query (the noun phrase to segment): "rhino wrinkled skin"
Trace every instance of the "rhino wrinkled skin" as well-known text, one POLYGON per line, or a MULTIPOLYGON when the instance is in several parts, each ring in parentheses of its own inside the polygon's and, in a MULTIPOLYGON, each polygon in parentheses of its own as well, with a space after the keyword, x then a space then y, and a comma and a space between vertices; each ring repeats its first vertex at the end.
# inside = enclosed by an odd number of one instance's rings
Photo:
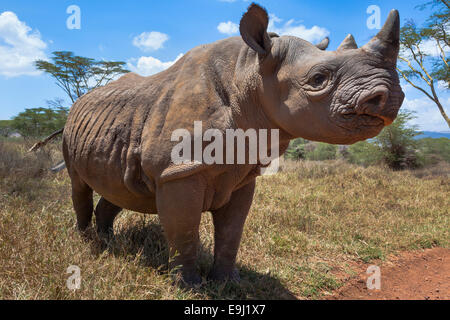
POLYGON ((170 265, 181 266, 180 276, 186 283, 197 284, 202 281, 196 267, 197 251, 199 244, 199 225, 202 212, 212 212, 215 232, 214 265, 209 276, 213 280, 240 279, 235 263, 244 223, 252 202, 256 178, 260 171, 261 164, 224 165, 184 164, 176 165, 171 162, 171 151, 176 142, 171 141, 172 131, 181 128, 192 130, 194 121, 202 121, 204 131, 208 128, 227 129, 279 129, 280 143, 280 154, 284 153, 290 140, 298 137, 335 144, 349 144, 375 136, 395 119, 404 98, 395 68, 399 47, 399 15, 395 9, 391 12, 382 30, 365 46, 359 48, 350 34, 335 52, 324 51, 328 44, 328 38, 315 46, 304 40, 291 36, 280 36, 267 32, 268 20, 267 11, 253 3, 240 21, 240 37, 233 37, 197 47, 188 52, 170 68, 156 75, 144 77, 131 73, 101 88, 95 89, 78 100, 72 108, 63 135, 63 153, 72 184, 72 198, 77 217, 78 228, 83 232, 90 224, 93 212, 93 189, 102 196, 95 210, 97 229, 100 235, 111 235, 114 218, 123 208, 139 212, 158 214, 174 260, 170 265))

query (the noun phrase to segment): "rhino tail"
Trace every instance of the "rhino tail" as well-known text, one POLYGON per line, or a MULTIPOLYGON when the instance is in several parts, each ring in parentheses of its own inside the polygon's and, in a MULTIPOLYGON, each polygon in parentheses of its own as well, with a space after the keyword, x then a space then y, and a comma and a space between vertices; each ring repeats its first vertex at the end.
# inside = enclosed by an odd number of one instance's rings
POLYGON ((62 161, 58 164, 50 169, 52 173, 57 173, 61 171, 66 168, 66 165, 64 160, 62 161))
POLYGON ((49 136, 43 140, 38 142, 31 147, 28 151, 28 152, 32 152, 37 150, 41 148, 51 141, 52 140, 59 135, 63 133, 64 129, 64 128, 61 129, 53 133, 49 136))

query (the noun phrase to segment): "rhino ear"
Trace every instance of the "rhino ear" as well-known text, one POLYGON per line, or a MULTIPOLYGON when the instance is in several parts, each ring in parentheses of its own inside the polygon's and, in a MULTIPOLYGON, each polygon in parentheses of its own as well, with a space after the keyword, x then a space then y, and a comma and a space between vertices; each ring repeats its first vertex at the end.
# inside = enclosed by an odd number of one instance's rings
POLYGON ((321 50, 326 50, 328 47, 330 41, 329 37, 325 37, 327 38, 324 38, 321 42, 316 45, 316 47, 320 49, 321 50))
POLYGON ((240 22, 240 33, 245 43, 251 48, 260 54, 264 55, 269 52, 272 45, 271 39, 267 32, 269 18, 266 10, 253 2, 249 7, 247 11, 243 16, 240 22))

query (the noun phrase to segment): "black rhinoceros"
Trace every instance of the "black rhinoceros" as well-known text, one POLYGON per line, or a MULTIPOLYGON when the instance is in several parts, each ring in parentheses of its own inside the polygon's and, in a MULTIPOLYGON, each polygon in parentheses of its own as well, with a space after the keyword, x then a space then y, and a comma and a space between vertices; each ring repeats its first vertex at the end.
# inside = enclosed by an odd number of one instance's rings
POLYGON ((291 36, 280 36, 267 32, 268 18, 267 11, 253 3, 240 21, 240 37, 233 37, 193 48, 167 70, 149 77, 144 77, 131 73, 101 88, 96 89, 82 97, 72 107, 63 135, 63 153, 72 184, 72 196, 79 229, 84 231, 90 224, 93 212, 93 189, 102 196, 95 210, 98 231, 103 234, 110 232, 116 215, 124 208, 138 212, 158 214, 169 244, 171 255, 176 255, 172 265, 182 265, 181 274, 184 281, 193 284, 201 281, 196 265, 199 236, 199 225, 202 212, 212 212, 215 231, 214 264, 209 278, 217 280, 239 278, 235 263, 244 223, 252 202, 256 180, 262 165, 259 158, 256 163, 227 164, 223 163, 206 164, 197 161, 174 163, 170 155, 177 142, 171 138, 174 131, 181 128, 192 131, 194 121, 201 121, 204 130, 213 128, 222 132, 228 129, 273 129, 279 132, 278 148, 281 155, 285 151, 290 140, 298 137, 335 144, 349 144, 375 136, 395 119, 404 98, 396 71, 396 64, 399 47, 399 13, 395 10, 391 11, 383 29, 367 44, 359 49, 352 36, 348 36, 335 52, 324 51, 327 41, 315 46, 304 40, 291 36))

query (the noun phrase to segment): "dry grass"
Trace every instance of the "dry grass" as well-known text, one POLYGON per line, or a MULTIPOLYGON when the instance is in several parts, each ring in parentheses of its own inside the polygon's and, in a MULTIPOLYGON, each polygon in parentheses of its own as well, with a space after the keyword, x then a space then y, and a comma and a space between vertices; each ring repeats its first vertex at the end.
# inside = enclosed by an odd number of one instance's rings
MULTIPOLYGON (((157 216, 148 216, 127 211, 120 215, 115 224, 116 240, 106 251, 101 251, 95 241, 85 242, 75 230, 75 217, 71 204, 69 178, 65 172, 54 175, 44 171, 58 158, 55 145, 41 155, 24 156, 25 145, 0 142, 0 299, 273 299, 316 298, 342 285, 333 272, 339 269, 351 274, 353 262, 382 259, 390 253, 406 250, 436 246, 449 247, 449 232, 450 182, 448 166, 430 172, 392 172, 387 169, 376 167, 362 168, 338 161, 320 162, 284 163, 282 172, 273 176, 258 178, 256 195, 246 227, 238 259, 242 280, 240 284, 205 283, 200 289, 188 290, 173 285, 166 269, 167 249, 157 216), (74 292, 66 289, 66 270, 71 264, 81 267, 82 284, 80 290, 74 292)), ((201 228, 202 245, 200 263, 202 274, 206 275, 212 261, 213 234, 210 213, 205 213, 201 228)))

